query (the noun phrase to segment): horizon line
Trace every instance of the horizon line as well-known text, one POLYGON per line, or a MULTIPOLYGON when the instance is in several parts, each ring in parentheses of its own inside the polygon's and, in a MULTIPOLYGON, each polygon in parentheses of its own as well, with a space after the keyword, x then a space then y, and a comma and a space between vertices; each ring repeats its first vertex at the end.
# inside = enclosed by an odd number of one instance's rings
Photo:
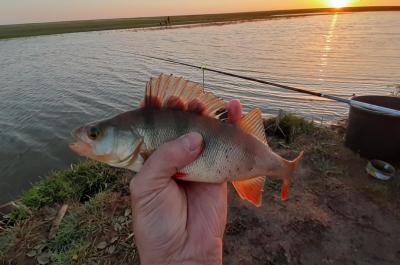
POLYGON ((182 14, 168 15, 146 16, 125 17, 105 18, 94 18, 71 20, 45 21, 39 22, 14 23, 8 24, 0 24, 0 27, 5 26, 13 26, 35 24, 58 23, 79 22, 98 21, 121 20, 140 19, 149 18, 176 17, 193 16, 216 15, 242 14, 256 13, 269 12, 278 12, 297 11, 297 12, 301 11, 324 10, 335 11, 340 12, 346 9, 369 8, 381 8, 395 9, 395 11, 400 11, 400 4, 395 6, 377 6, 373 5, 361 6, 349 6, 337 8, 333 7, 326 7, 306 8, 284 9, 257 10, 251 11, 243 11, 220 13, 202 13, 182 14))

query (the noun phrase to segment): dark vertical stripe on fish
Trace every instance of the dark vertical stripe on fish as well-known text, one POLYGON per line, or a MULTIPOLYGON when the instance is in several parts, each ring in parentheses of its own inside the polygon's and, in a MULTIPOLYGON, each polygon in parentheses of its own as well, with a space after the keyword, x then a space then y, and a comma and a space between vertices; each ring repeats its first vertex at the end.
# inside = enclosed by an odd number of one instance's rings
POLYGON ((174 122, 174 126, 176 131, 178 135, 183 135, 187 133, 188 133, 189 129, 189 119, 183 119, 182 120, 181 115, 174 115, 173 118, 174 122))
POLYGON ((155 122, 154 111, 153 111, 149 109, 144 109, 144 121, 148 129, 153 130, 155 129, 155 122))

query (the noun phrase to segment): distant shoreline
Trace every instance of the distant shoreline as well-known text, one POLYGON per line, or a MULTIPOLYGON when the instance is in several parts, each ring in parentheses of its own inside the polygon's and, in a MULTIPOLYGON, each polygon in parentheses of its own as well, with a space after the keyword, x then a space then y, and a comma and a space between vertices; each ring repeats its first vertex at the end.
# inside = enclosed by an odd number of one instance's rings
POLYGON ((174 28, 186 25, 203 24, 223 24, 235 22, 256 20, 303 15, 315 15, 323 13, 352 12, 390 11, 400 11, 400 6, 374 6, 370 7, 348 7, 339 9, 331 8, 303 9, 265 11, 251 12, 195 15, 151 17, 137 18, 103 19, 99 20, 66 21, 60 22, 35 23, 7 25, 0 25, 0 39, 7 39, 23 37, 28 37, 79 32, 102 31, 106 30, 129 29, 154 28, 174 28))

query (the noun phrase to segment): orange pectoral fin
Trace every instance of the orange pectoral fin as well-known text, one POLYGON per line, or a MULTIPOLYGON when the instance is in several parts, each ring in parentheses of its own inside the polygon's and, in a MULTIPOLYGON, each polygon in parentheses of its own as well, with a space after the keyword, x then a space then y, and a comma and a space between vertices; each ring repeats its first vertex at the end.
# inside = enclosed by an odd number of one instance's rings
POLYGON ((180 173, 179 171, 175 173, 175 178, 183 178, 187 176, 187 173, 181 172, 180 173))
POLYGON ((250 202, 255 205, 255 206, 260 207, 262 202, 262 194, 264 186, 265 180, 265 176, 260 176, 262 177, 257 177, 245 180, 239 181, 232 181, 232 183, 234 187, 238 193, 241 198, 250 202))

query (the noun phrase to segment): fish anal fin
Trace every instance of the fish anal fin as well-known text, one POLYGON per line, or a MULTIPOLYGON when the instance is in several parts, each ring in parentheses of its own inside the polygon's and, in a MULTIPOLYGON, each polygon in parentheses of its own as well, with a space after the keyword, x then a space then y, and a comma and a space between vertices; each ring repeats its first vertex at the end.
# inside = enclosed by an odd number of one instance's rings
POLYGON ((179 77, 162 74, 158 77, 149 79, 151 80, 146 84, 146 89, 144 107, 151 108, 165 108, 177 110, 194 112, 206 116, 214 118, 218 118, 219 114, 218 111, 225 107, 225 102, 214 94, 209 92, 205 92, 201 86, 179 77))
POLYGON ((265 176, 261 176, 259 177, 255 177, 250 179, 237 181, 232 181, 232 183, 234 187, 238 193, 241 198, 250 202, 255 205, 255 206, 260 207, 262 202, 262 194, 266 177, 265 176))
POLYGON ((239 128, 243 131, 254 136, 255 137, 260 141, 264 143, 267 143, 263 121, 260 109, 256 108, 255 108, 244 116, 242 118, 238 123, 239 128))

